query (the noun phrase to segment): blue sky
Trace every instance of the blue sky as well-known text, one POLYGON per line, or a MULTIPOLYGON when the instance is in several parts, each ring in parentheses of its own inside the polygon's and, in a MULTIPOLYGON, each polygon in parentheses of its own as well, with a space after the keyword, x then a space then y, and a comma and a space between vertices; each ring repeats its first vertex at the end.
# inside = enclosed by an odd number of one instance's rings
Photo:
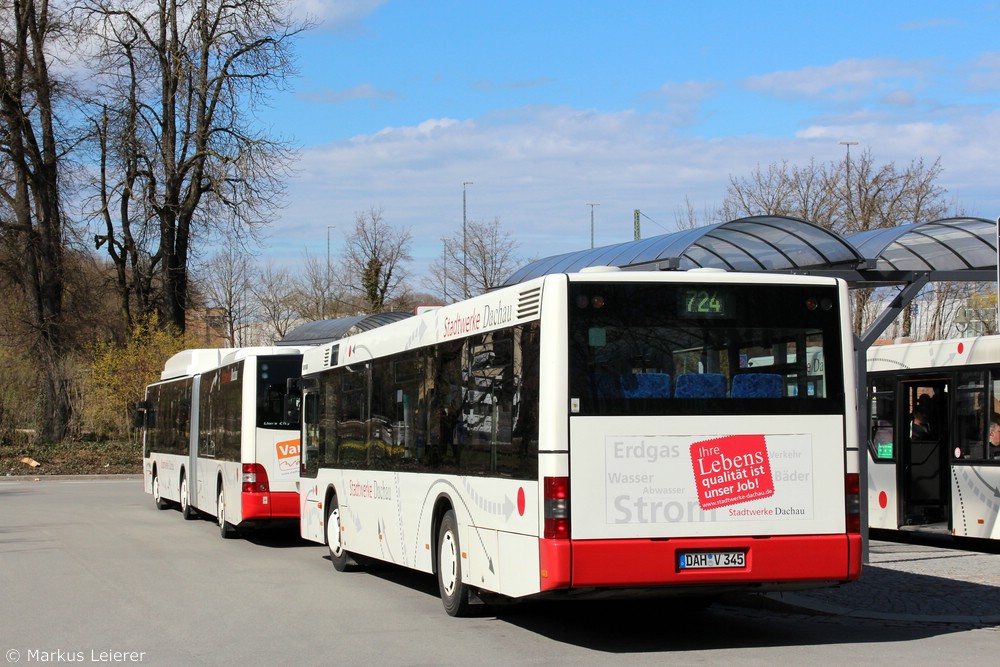
POLYGON ((519 243, 522 258, 545 256, 590 247, 590 202, 595 202, 595 245, 631 240, 634 208, 643 211, 643 237, 673 231, 687 199, 700 214, 722 204, 730 177, 747 176, 758 164, 842 161, 845 139, 860 142, 852 150, 870 150, 876 163, 942 160, 941 183, 958 212, 991 218, 1000 213, 1000 1, 920 2, 758 2, 550 1, 463 2, 443 0, 310 0, 294 4, 319 22, 297 42, 300 75, 260 115, 260 120, 301 147, 297 172, 289 184, 288 204, 271 227, 259 259, 292 264, 305 251, 323 258, 329 231, 335 256, 357 213, 378 205, 389 224, 410 229, 413 236, 411 274, 419 277, 441 252, 441 239, 461 231, 463 181, 473 181, 467 188, 468 219, 500 222, 519 243))

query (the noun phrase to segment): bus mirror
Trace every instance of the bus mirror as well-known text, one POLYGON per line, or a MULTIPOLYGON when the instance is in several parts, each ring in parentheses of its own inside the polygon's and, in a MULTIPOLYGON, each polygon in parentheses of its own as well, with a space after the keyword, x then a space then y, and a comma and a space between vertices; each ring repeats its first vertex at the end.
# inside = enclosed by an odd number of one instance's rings
POLYGON ((319 423, 319 407, 318 394, 313 393, 309 393, 304 396, 305 422, 311 424, 319 423))
POLYGON ((301 419, 301 394, 288 393, 283 398, 284 421, 293 424, 299 424, 301 419))
POLYGON ((137 429, 146 428, 152 428, 155 424, 155 414, 152 401, 140 401, 135 403, 133 415, 133 427, 137 429))

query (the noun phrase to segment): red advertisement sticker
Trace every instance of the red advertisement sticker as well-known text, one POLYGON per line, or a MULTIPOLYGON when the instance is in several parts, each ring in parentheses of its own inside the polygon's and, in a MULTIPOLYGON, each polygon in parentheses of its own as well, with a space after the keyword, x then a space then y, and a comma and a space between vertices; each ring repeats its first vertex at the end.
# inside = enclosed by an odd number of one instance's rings
POLYGON ((734 435, 725 437, 693 443, 690 447, 693 470, 701 508, 705 510, 752 501, 773 496, 774 490, 771 468, 764 435, 734 435))

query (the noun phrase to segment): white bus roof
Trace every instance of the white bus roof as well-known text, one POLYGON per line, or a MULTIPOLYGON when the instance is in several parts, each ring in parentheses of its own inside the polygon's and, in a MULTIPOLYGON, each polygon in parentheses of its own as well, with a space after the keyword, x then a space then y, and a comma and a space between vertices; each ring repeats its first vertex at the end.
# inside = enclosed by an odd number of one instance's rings
POLYGON ((185 350, 177 353, 168 359, 161 374, 161 380, 188 376, 206 372, 224 365, 253 356, 276 355, 294 355, 304 353, 310 346, 293 347, 289 346, 262 346, 258 347, 232 348, 200 348, 185 350))

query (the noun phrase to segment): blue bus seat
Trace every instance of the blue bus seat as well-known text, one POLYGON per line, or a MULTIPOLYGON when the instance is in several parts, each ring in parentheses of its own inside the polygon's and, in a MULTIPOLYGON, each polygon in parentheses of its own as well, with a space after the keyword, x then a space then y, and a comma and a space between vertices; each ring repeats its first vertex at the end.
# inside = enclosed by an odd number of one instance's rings
POLYGON ((724 398, 726 394, 727 380, 725 375, 713 373, 691 373, 678 376, 675 389, 675 398, 724 398))
POLYGON ((780 374, 768 373, 746 373, 733 376, 731 398, 781 398, 783 394, 783 378, 780 374))

